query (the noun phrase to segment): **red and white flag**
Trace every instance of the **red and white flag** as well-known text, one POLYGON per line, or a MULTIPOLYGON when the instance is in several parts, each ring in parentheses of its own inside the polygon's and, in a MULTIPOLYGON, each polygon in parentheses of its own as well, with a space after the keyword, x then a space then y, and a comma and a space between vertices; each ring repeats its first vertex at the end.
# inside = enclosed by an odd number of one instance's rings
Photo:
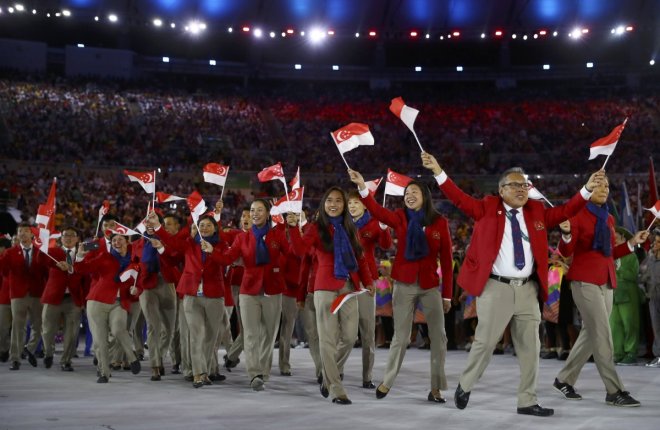
POLYGON ((627 117, 622 124, 617 126, 606 136, 597 140, 591 144, 590 149, 590 153, 589 160, 593 159, 600 155, 604 155, 608 156, 613 153, 627 122, 627 117))
POLYGON ((56 209, 56 185, 57 179, 53 177, 53 181, 50 188, 46 203, 39 206, 37 212, 36 223, 38 226, 46 228, 50 230, 54 230, 54 216, 56 209))
POLYGON ((403 196, 406 186, 414 179, 388 169, 387 178, 385 188, 385 195, 403 196))
POLYGON ((342 154, 363 145, 374 145, 374 139, 369 129, 368 125, 360 123, 351 123, 331 133, 332 138, 336 144, 338 149, 342 154))
POLYGON ((660 200, 658 200, 653 207, 644 210, 647 210, 651 212, 656 218, 660 218, 660 200))
POLYGON ((113 229, 108 229, 108 231, 112 234, 117 234, 126 236, 139 235, 140 235, 140 232, 130 228, 118 222, 115 223, 115 228, 113 229))
POLYGON ((284 218, 282 215, 278 214, 276 215, 272 215, 271 218, 271 224, 273 227, 277 225, 278 224, 284 224, 285 222, 284 218))
POLYGON ((203 168, 203 173, 204 181, 208 183, 212 183, 224 187, 228 176, 229 166, 226 166, 215 163, 207 163, 203 168))
POLYGON ((285 178, 282 166, 279 161, 277 164, 267 167, 257 174, 258 180, 261 182, 267 182, 273 180, 279 180, 286 184, 285 178))
POLYGON ((355 297, 361 294, 369 292, 367 289, 362 289, 348 293, 338 295, 333 301, 330 309, 333 314, 336 314, 339 310, 350 298, 355 297))
POLYGON ((132 263, 128 265, 128 266, 119 276, 121 282, 125 282, 129 279, 137 279, 138 276, 140 272, 140 265, 137 263, 132 263))
POLYGON ((108 200, 104 200, 102 205, 100 206, 99 211, 99 220, 109 212, 110 207, 110 203, 108 200))
POLYGON ((174 195, 173 195, 162 192, 156 192, 156 199, 157 203, 166 203, 174 201, 184 200, 187 198, 174 195))
POLYGON ((366 181, 365 184, 371 195, 375 194, 379 186, 382 181, 382 177, 370 181, 366 181))
POLYGON ((193 219, 196 225, 198 221, 200 216, 206 212, 207 208, 202 196, 196 191, 193 191, 187 198, 187 203, 193 219))
POLYGON ((300 167, 298 166, 296 174, 289 184, 292 190, 293 190, 297 189, 301 187, 300 176, 300 167))
POLYGON ((279 215, 291 212, 298 213, 302 212, 302 204, 304 191, 304 187, 291 190, 288 195, 288 200, 286 196, 279 199, 272 207, 270 211, 271 216, 275 215, 279 215))
POLYGON ((143 188, 147 193, 155 193, 155 171, 147 172, 140 172, 124 170, 124 172, 132 182, 138 182, 143 188))
POLYGON ((35 236, 34 241, 35 244, 42 253, 48 254, 48 251, 50 239, 50 230, 46 228, 40 227, 38 232, 38 236, 35 236))
POLYGON ((390 106, 390 111, 400 118, 403 123, 414 133, 414 123, 419 112, 418 110, 405 105, 404 101, 401 96, 396 98, 392 99, 390 106))

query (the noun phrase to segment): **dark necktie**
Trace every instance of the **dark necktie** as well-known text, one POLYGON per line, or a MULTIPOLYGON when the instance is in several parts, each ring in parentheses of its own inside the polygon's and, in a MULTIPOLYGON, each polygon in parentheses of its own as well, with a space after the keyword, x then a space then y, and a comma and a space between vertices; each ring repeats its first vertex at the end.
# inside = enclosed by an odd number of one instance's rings
POLYGON ((67 250, 66 253, 66 260, 67 264, 71 265, 72 263, 71 250, 67 250))
POLYGON ((24 253, 25 265, 26 269, 29 269, 30 267, 30 250, 28 249, 24 249, 24 253))
POLYGON ((516 216, 519 210, 513 209, 510 211, 511 217, 510 217, 512 233, 513 242, 514 258, 515 266, 520 270, 524 269, 525 263, 525 259, 522 241, 522 234, 520 226, 516 216))

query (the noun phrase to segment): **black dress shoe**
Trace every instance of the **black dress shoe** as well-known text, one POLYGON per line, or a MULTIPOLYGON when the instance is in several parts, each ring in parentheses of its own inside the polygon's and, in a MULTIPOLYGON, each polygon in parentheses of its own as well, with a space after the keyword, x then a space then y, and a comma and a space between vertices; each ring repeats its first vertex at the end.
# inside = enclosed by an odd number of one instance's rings
POLYGON ((164 376, 165 375, 165 371, 164 366, 160 366, 159 368, 159 372, 160 376, 164 376))
POLYGON ((192 382, 194 379, 195 378, 191 375, 187 376, 184 376, 184 380, 188 382, 192 382))
POLYGON ((205 383, 201 380, 197 381, 194 381, 192 385, 193 385, 194 388, 199 388, 203 386, 204 384, 205 383))
POLYGON ((374 385, 372 381, 365 381, 367 382, 363 382, 362 387, 366 389, 374 389, 376 388, 375 383, 374 385))
POLYGON ((108 383, 109 381, 108 377, 104 376, 99 376, 97 380, 97 383, 108 383))
POLYGON ((98 360, 95 356, 93 359, 93 365, 96 366, 98 365, 98 360))
POLYGON ((161 381, 161 376, 158 374, 153 374, 150 379, 152 381, 161 381))
POLYGON ((66 371, 70 372, 74 371, 74 370, 71 363, 64 363, 62 364, 61 365, 61 369, 62 371, 66 371))
POLYGON ((37 367, 38 363, 37 364, 37 359, 35 355, 29 352, 30 351, 26 349, 25 351, 27 356, 27 359, 30 365, 32 365, 32 367, 37 367))
POLYGON ((19 370, 20 368, 20 362, 16 361, 13 361, 10 367, 10 370, 19 370))
POLYGON ((320 391, 321 395, 325 398, 328 398, 329 394, 329 390, 328 389, 324 384, 320 384, 320 391))
POLYGON ((9 352, 7 351, 0 353, 0 362, 7 362, 9 358, 9 352))
POLYGON ((380 387, 384 387, 381 383, 376 390, 375 394, 377 399, 382 399, 388 395, 389 391, 385 392, 380 390, 380 387))
POLYGON ((48 369, 52 367, 53 361, 53 357, 51 356, 49 356, 44 358, 44 367, 48 369))
POLYGON ((207 386, 213 385, 213 381, 207 376, 205 376, 203 380, 202 379, 203 385, 209 385, 207 386))
POLYGON ((439 403, 446 403, 446 399, 439 394, 440 395, 436 396, 432 393, 434 392, 429 392, 427 399, 432 402, 439 403))
POLYGON ((457 387, 454 397, 454 401, 457 408, 460 409, 465 409, 468 403, 470 395, 470 392, 465 392, 462 388, 460 384, 457 387))
POLYGON ((221 382, 225 380, 226 380, 226 376, 222 374, 218 373, 213 373, 208 376, 208 377, 211 381, 216 382, 221 382))
POLYGON ((569 352, 568 351, 564 351, 556 358, 561 361, 565 361, 567 360, 569 356, 569 352))
POLYGON ((548 416, 552 416, 554 413, 554 409, 548 408, 544 408, 537 404, 527 407, 517 408, 517 412, 518 414, 538 416, 543 417, 548 416))
POLYGON ((321 375, 320 374, 317 378, 317 382, 318 384, 322 384, 323 380, 323 376, 321 375))
POLYGON ((122 366, 121 364, 111 364, 110 367, 111 370, 121 370, 122 366))
POLYGON ((282 371, 279 373, 283 376, 292 376, 292 373, 289 371, 282 371))
POLYGON ((180 369, 180 365, 178 364, 174 364, 171 373, 174 374, 179 374, 181 373, 180 369))
POLYGON ((544 359, 557 359, 558 357, 558 355, 556 351, 549 351, 541 355, 541 358, 544 359))
POLYGON ((352 401, 346 397, 337 397, 332 400, 332 402, 337 404, 344 405, 348 405, 352 404, 352 401))
POLYGON ((34 354, 36 358, 42 358, 42 360, 45 356, 45 352, 44 354, 43 350, 39 350, 41 351, 36 351, 35 354, 34 354))
POLYGON ((228 371, 232 371, 230 369, 234 368, 235 367, 240 363, 240 359, 238 359, 235 361, 230 360, 227 355, 224 355, 223 358, 224 362, 224 366, 228 371))
POLYGON ((136 360, 131 363, 129 368, 133 374, 137 374, 140 373, 141 369, 141 364, 139 360, 136 360))

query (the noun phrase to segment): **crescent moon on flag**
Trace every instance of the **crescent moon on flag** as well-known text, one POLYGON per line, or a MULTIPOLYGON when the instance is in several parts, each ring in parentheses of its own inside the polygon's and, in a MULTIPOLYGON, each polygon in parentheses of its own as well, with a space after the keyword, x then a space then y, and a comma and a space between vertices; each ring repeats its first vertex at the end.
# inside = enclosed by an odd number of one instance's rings
POLYGON ((226 167, 224 166, 218 166, 216 173, 217 174, 221 176, 225 176, 226 174, 226 167))
POLYGON ((352 133, 346 130, 342 130, 338 133, 337 134, 337 140, 338 142, 342 142, 348 139, 352 136, 352 133))
POLYGON ((292 194, 291 199, 292 200, 298 200, 298 199, 300 195, 300 188, 293 190, 291 194, 292 194))
POLYGON ((153 182, 153 173, 145 173, 144 175, 143 173, 141 180, 148 183, 153 182))
POLYGON ((121 234, 124 234, 128 231, 122 226, 116 226, 115 229, 115 231, 121 234))
POLYGON ((387 179, 388 182, 396 182, 397 178, 397 175, 393 172, 388 172, 387 179))

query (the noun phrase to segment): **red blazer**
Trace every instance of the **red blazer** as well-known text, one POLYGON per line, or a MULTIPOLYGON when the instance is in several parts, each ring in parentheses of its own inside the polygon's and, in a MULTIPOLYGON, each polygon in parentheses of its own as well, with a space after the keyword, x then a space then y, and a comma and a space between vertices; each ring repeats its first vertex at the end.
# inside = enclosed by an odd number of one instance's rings
POLYGON ((142 262, 142 255, 146 239, 143 237, 132 243, 134 255, 139 259, 141 268, 138 282, 140 290, 149 290, 155 288, 158 283, 158 273, 160 273, 165 282, 176 284, 181 276, 181 272, 179 268, 179 259, 175 252, 171 255, 165 253, 158 254, 159 262, 159 272, 151 273, 148 270, 148 265, 142 262))
POLYGON ((363 248, 365 257, 371 273, 372 280, 378 280, 379 276, 375 255, 375 247, 378 245, 381 249, 386 250, 392 246, 392 239, 389 228, 385 230, 380 228, 378 220, 375 218, 371 218, 369 222, 358 231, 360 242, 363 248))
POLYGON ((243 261, 244 270, 239 294, 258 295, 262 292, 268 295, 281 294, 286 287, 284 279, 280 270, 280 257, 289 253, 289 244, 282 229, 271 228, 265 236, 265 241, 269 251, 270 260, 268 264, 256 266, 256 239, 251 230, 238 234, 229 249, 225 251, 221 257, 222 264, 229 265, 240 257, 243 261))
POLYGON ((565 257, 574 256, 566 277, 570 280, 581 281, 599 285, 609 284, 612 288, 616 288, 616 278, 614 260, 632 252, 626 242, 615 247, 615 222, 611 214, 608 218, 608 224, 610 231, 613 255, 609 257, 604 256, 601 252, 592 250, 592 245, 596 221, 596 217, 585 207, 575 216, 570 218, 572 239, 568 244, 560 240, 559 250, 565 257))
POLYGON ((366 198, 362 198, 363 203, 375 218, 393 228, 397 239, 397 250, 392 269, 392 278, 401 282, 409 284, 417 282, 423 290, 440 287, 440 281, 437 271, 439 258, 442 277, 442 298, 451 299, 453 287, 452 252, 452 243, 447 220, 442 216, 437 216, 432 225, 425 226, 424 230, 429 248, 429 254, 421 260, 415 261, 409 261, 405 259, 405 251, 408 220, 404 209, 399 209, 392 211, 382 207, 374 199, 370 193, 366 198))
MULTIPOLYGON (((130 278, 125 282, 118 281, 115 279, 118 274, 120 267, 119 261, 109 252, 101 252, 87 254, 82 261, 74 264, 74 272, 82 274, 96 274, 96 281, 92 285, 86 299, 111 304, 115 302, 119 292, 121 307, 128 312, 132 303, 135 299, 130 293, 130 288, 133 284, 134 280, 130 278)), ((131 253, 131 249, 129 245, 129 253, 131 253)))
POLYGON ((33 245, 31 264, 29 269, 25 267, 25 259, 21 245, 15 245, 4 252, 0 258, 0 269, 4 276, 9 276, 10 295, 10 299, 23 298, 29 294, 32 297, 41 297, 45 286, 47 275, 47 268, 44 259, 49 258, 41 254, 37 247, 33 245))
POLYGON ((175 236, 168 233, 164 228, 160 228, 157 233, 166 249, 165 253, 171 256, 177 253, 184 255, 185 262, 183 272, 179 281, 179 289, 186 295, 197 296, 198 286, 203 280, 203 293, 206 298, 223 298, 225 294, 223 268, 220 260, 221 252, 224 247, 222 240, 214 245, 214 252, 206 254, 206 259, 202 262, 202 252, 201 248, 190 235, 190 228, 184 228, 175 236))
MULTIPOLYGON (((85 275, 74 271, 73 275, 58 268, 53 260, 46 258, 45 263, 48 268, 48 279, 43 293, 41 297, 41 304, 60 305, 64 296, 67 287, 75 305, 79 307, 83 307, 85 300, 85 293, 84 289, 85 283, 85 275)), ((66 255, 64 249, 60 247, 49 248, 48 253, 58 261, 66 261, 66 255)), ((75 252, 72 252, 72 258, 75 262, 75 252)))
MULTIPOLYGON (((314 291, 323 290, 337 291, 342 289, 346 285, 346 280, 338 279, 334 276, 334 253, 325 251, 322 244, 318 230, 318 224, 313 223, 302 237, 298 228, 290 228, 289 231, 293 249, 296 254, 302 257, 313 249, 317 260, 317 269, 314 284, 314 291)), ((365 286, 372 285, 371 273, 363 253, 363 255, 356 258, 358 265, 358 272, 350 272, 350 278, 355 288, 358 289, 361 283, 365 286)), ((331 238, 334 234, 334 227, 330 226, 331 238)))
MULTIPOLYGON (((449 177, 440 187, 444 194, 465 214, 475 220, 472 238, 458 276, 457 283, 472 296, 480 296, 491 272, 499 251, 504 233, 506 215, 501 196, 487 196, 482 199, 476 199, 466 194, 456 186, 449 177)), ((527 228, 532 252, 535 263, 537 279, 541 287, 539 292, 544 303, 547 299, 547 290, 548 270, 547 259, 548 249, 547 230, 570 218, 586 205, 587 201, 578 192, 565 204, 548 209, 540 202, 531 199, 523 206, 523 214, 527 228)))
POLYGON ((11 305, 10 297, 9 276, 5 276, 0 274, 0 305, 11 305))

